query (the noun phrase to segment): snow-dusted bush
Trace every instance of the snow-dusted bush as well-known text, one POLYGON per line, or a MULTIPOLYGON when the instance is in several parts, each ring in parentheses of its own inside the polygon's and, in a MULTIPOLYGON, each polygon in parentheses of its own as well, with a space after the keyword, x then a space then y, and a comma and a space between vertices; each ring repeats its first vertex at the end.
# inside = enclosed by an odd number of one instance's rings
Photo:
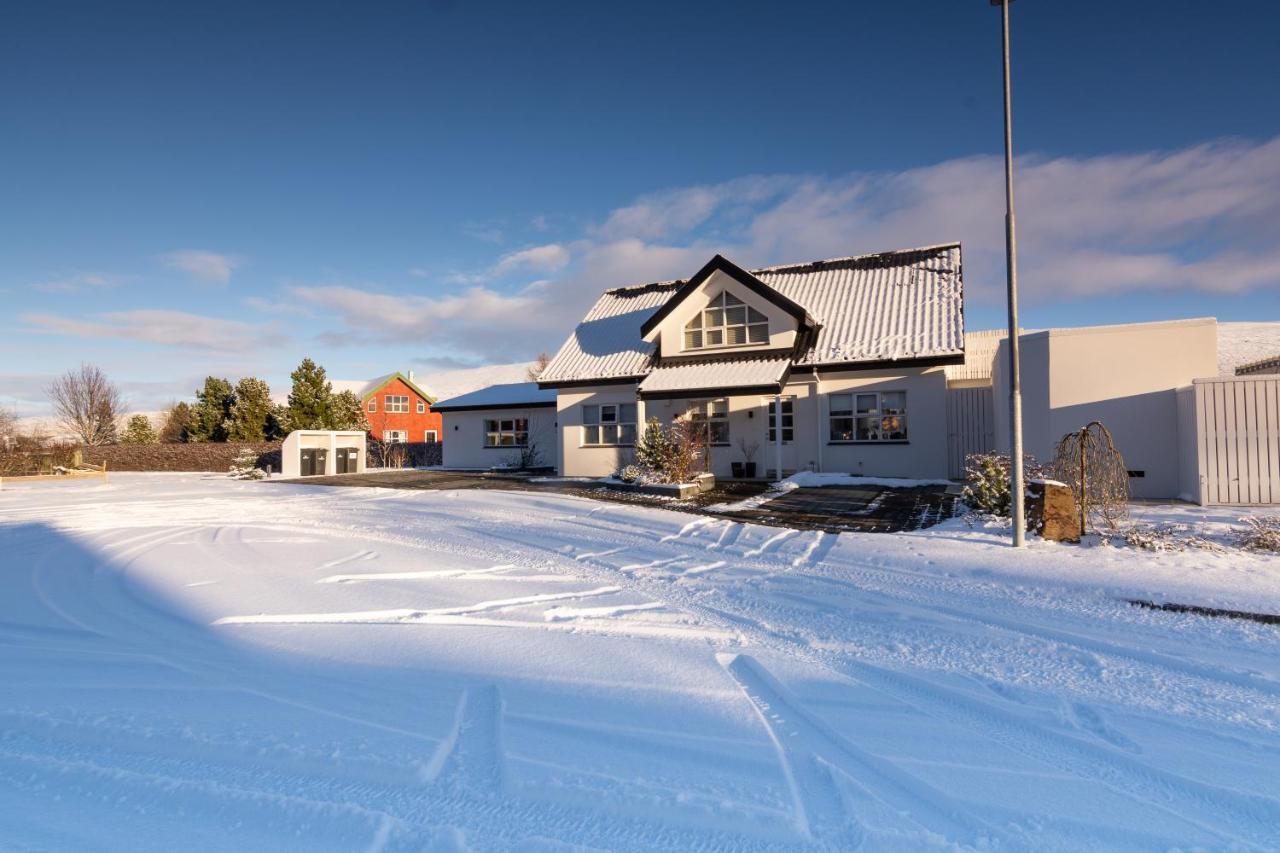
POLYGON ((636 481, 648 483, 688 483, 706 468, 707 433, 705 423, 694 420, 678 420, 669 428, 664 428, 657 418, 650 418, 635 445, 635 464, 626 467, 637 469, 636 481))
POLYGON ((1245 530, 1240 533, 1238 541, 1239 546, 1246 550, 1275 553, 1280 553, 1280 516, 1268 517, 1246 517, 1242 519, 1246 526, 1245 530))
MULTIPOLYGON (((1000 517, 1009 517, 1011 513, 1011 472, 1010 457, 1005 453, 970 454, 966 459, 966 483, 962 495, 964 502, 973 510, 980 513, 1000 517)), ((1024 455, 1025 480, 1043 476, 1043 467, 1031 455, 1024 455)))
POLYGON ((266 472, 257 467, 258 452, 250 448, 245 448, 239 452, 232 462, 229 471, 229 477, 241 480, 260 480, 266 477, 266 472))
POLYGON ((1122 531, 1123 541, 1129 546, 1155 552, 1174 552, 1190 550, 1223 551, 1222 546, 1198 534, 1193 526, 1183 523, 1168 523, 1164 524, 1135 524, 1122 531))
POLYGON ((622 467, 614 476, 619 480, 626 483, 632 483, 640 481, 644 474, 643 470, 638 466, 633 464, 622 467))

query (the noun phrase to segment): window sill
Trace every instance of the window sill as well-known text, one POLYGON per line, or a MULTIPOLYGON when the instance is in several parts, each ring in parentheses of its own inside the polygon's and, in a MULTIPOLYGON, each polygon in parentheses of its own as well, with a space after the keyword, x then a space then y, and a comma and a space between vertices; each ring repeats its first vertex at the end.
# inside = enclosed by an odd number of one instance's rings
POLYGON ((630 443, 619 443, 617 444, 580 444, 578 448, 583 449, 619 448, 627 448, 634 447, 634 444, 630 443))
POLYGON ((524 449, 528 447, 527 443, 526 445, 482 445, 483 449, 490 450, 515 450, 524 449))
POLYGON ((850 441, 828 441, 828 446, 846 446, 853 445, 866 446, 889 445, 906 445, 911 442, 908 440, 854 440, 850 441))

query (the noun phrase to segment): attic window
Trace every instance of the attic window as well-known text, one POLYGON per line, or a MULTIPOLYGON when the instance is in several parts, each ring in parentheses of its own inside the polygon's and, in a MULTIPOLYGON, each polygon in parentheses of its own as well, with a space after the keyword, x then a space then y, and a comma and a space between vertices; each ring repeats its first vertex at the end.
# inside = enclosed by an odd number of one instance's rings
POLYGON ((684 331, 684 349, 697 349, 726 346, 739 346, 748 344, 767 343, 769 338, 768 322, 766 316, 726 291, 712 300, 705 309, 686 324, 684 331))

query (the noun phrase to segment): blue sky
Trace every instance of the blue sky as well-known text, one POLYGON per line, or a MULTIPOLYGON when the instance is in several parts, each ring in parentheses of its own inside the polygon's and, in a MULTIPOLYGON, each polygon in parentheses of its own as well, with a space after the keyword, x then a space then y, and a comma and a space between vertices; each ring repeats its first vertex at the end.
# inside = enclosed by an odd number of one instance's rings
MULTIPOLYGON (((534 4, 520 3, 24 4, 10 9, 0 30, 0 179, 0 291, 8 307, 0 324, 0 403, 39 413, 47 378, 84 360, 102 364, 144 410, 190 393, 204 374, 262 375, 279 386, 303 354, 318 358, 335 378, 522 359, 556 348, 595 293, 608 286, 690 274, 715 250, 753 266, 963 239, 970 327, 1002 323, 999 14, 982 0, 889 3, 787 4, 534 4)), ((1031 327, 1216 314, 1221 319, 1280 319, 1280 79, 1273 64, 1280 12, 1268 2, 1068 4, 1021 0, 1012 6, 1024 321, 1031 327)))

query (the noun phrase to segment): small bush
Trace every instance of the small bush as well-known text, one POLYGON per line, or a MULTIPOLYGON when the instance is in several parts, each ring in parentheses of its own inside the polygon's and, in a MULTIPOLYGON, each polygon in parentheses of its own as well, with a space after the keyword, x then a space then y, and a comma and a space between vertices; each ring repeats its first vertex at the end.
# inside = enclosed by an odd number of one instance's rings
MULTIPOLYGON (((966 460, 966 484, 961 497, 972 510, 983 514, 1006 518, 1011 516, 1011 469, 1010 458, 1006 453, 970 454, 966 460)), ((1040 463, 1029 455, 1024 455, 1024 472, 1027 480, 1044 476, 1044 470, 1040 463)))
POLYGON ((266 477, 266 472, 257 467, 258 453, 252 449, 244 448, 234 459, 229 469, 229 478, 241 480, 260 480, 266 477))
POLYGON ((1280 553, 1280 515, 1269 517, 1246 517, 1240 520, 1246 524, 1246 529, 1239 534, 1238 543, 1241 548, 1245 550, 1270 553, 1280 553))
POLYGON ((627 467, 638 469, 636 480, 649 483, 688 483, 707 467, 706 423, 693 420, 678 420, 669 428, 664 428, 656 418, 651 418, 637 441, 635 449, 635 464, 627 467))
POLYGON ((1153 552, 1179 552, 1189 550, 1201 550, 1219 552, 1223 550, 1221 545, 1197 534, 1191 525, 1182 523, 1153 524, 1134 524, 1123 531, 1123 540, 1129 546, 1153 552))

